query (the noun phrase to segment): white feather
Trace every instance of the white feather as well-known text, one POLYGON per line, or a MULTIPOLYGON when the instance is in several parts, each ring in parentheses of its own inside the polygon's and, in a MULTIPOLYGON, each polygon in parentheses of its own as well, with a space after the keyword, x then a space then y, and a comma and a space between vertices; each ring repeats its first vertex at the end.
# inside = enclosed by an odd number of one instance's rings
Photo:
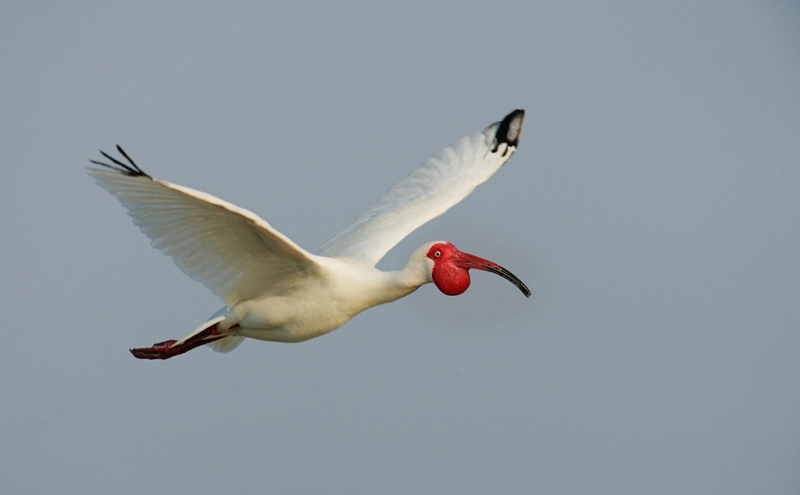
POLYGON ((318 267, 312 256, 253 213, 205 193, 142 175, 129 175, 115 170, 90 168, 89 173, 97 183, 119 199, 142 232, 152 239, 152 245, 170 257, 185 274, 202 283, 231 307, 244 300, 257 298, 278 289, 288 279, 316 271, 318 267))
MULTIPOLYGON (((505 143, 497 147, 495 136, 500 123, 496 123, 484 130, 458 140, 432 157, 421 167, 413 171, 409 176, 392 187, 378 202, 363 213, 349 226, 338 233, 319 249, 322 256, 343 256, 361 259, 374 266, 387 252, 409 234, 428 221, 439 216, 466 197, 478 186, 490 178, 511 156, 516 148, 505 143)), ((521 131, 522 118, 512 122, 518 127, 513 130, 515 139, 521 131)))
POLYGON ((246 337, 242 336, 227 336, 219 340, 214 341, 206 345, 212 349, 217 352, 223 353, 227 353, 233 350, 241 344, 246 337))
MULTIPOLYGON (((93 161, 104 168, 90 168, 88 173, 126 207, 135 224, 152 240, 152 245, 171 257, 182 271, 212 290, 227 305, 181 341, 132 350, 135 356, 150 359, 166 359, 221 335, 221 339, 208 343, 215 350, 228 353, 246 337, 283 342, 300 342, 334 330, 365 309, 406 296, 425 283, 433 282, 433 260, 427 257, 431 242, 416 249, 403 271, 383 272, 373 267, 387 252, 417 227, 447 211, 495 173, 514 154, 524 121, 524 110, 514 110, 501 121, 476 134, 462 138, 440 152, 388 191, 379 201, 321 248, 322 256, 311 255, 253 213, 205 193, 149 177, 118 147, 128 164, 103 153, 114 165, 93 161)), ((531 293, 520 280, 501 267, 494 265, 492 270, 514 283, 527 297, 531 293)))

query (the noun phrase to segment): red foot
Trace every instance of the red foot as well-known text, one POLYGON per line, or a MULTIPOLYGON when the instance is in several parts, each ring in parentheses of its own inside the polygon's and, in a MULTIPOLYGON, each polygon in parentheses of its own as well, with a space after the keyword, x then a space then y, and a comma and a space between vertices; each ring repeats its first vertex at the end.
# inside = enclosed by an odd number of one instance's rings
POLYGON ((154 344, 153 347, 129 349, 134 357, 141 359, 148 359, 152 360, 159 359, 165 360, 177 355, 182 354, 190 350, 225 337, 225 335, 220 335, 216 324, 199 333, 180 345, 175 346, 176 340, 170 340, 154 344))

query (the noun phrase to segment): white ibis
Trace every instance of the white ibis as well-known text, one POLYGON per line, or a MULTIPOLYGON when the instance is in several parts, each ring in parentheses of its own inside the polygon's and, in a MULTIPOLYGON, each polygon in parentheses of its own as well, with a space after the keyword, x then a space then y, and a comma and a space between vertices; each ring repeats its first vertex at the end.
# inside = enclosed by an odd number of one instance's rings
POLYGON ((300 342, 332 332, 366 309, 404 297, 430 281, 445 295, 461 295, 470 285, 469 269, 487 270, 508 280, 530 298, 530 292, 523 282, 499 264, 462 252, 448 242, 429 242, 415 250, 403 270, 384 272, 374 266, 395 245, 420 226, 447 211, 493 175, 513 155, 523 130, 524 110, 516 110, 484 130, 462 138, 441 151, 393 187, 351 225, 338 233, 321 248, 319 255, 310 254, 253 213, 205 193, 154 178, 146 173, 117 145, 127 164, 101 151, 111 164, 90 160, 103 168, 89 168, 89 174, 126 207, 135 224, 152 240, 152 245, 170 257, 185 274, 200 282, 224 301, 225 307, 183 339, 160 342, 148 348, 131 349, 133 356, 143 359, 167 359, 207 343, 215 350, 228 353, 246 337, 276 342, 300 342))

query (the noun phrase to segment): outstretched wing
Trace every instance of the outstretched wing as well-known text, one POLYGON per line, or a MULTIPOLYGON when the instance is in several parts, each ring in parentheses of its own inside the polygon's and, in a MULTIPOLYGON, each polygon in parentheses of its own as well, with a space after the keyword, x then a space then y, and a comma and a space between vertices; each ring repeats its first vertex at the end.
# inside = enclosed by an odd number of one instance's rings
POLYGON ((478 186, 490 178, 512 155, 516 149, 524 125, 524 110, 514 110, 502 120, 471 136, 466 136, 439 152, 409 176, 395 185, 375 204, 357 218, 354 223, 338 233, 321 248, 320 254, 328 256, 343 256, 361 259, 374 265, 392 248, 415 229, 443 213, 466 197, 478 186))
POLYGON ((150 177, 137 166, 118 145, 117 150, 130 162, 125 164, 101 151, 113 164, 91 161, 105 168, 89 168, 88 173, 127 208, 136 225, 152 240, 152 245, 171 257, 184 273, 208 287, 229 306, 267 293, 301 275, 314 273, 320 268, 312 256, 252 212, 243 209, 205 193, 150 177))

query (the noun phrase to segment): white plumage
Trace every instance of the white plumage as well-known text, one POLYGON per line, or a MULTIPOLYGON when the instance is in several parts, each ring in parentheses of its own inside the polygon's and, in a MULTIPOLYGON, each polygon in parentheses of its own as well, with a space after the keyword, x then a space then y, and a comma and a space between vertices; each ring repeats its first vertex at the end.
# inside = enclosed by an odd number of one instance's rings
POLYGON ((210 288, 227 306, 182 340, 161 342, 149 348, 131 349, 138 358, 165 359, 208 343, 216 350, 226 352, 233 349, 244 337, 294 343, 333 331, 364 309, 402 297, 431 281, 447 294, 462 293, 469 284, 468 268, 492 271, 515 283, 528 297, 530 293, 521 281, 497 264, 461 252, 449 243, 429 243, 416 250, 403 271, 380 272, 374 266, 393 246, 421 225, 447 211, 495 173, 514 153, 524 123, 524 111, 514 110, 505 119, 471 136, 464 137, 440 152, 389 190, 381 199, 322 247, 319 255, 310 254, 253 213, 205 193, 150 177, 118 146, 128 165, 104 153, 113 164, 91 161, 104 168, 90 168, 88 173, 126 207, 135 224, 152 240, 152 245, 171 257, 183 272, 210 288))
MULTIPOLYGON (((327 256, 339 255, 363 259, 374 266, 388 251, 418 227, 439 216, 466 197, 478 186, 490 178, 511 156, 515 150, 515 145, 509 149, 507 142, 500 143, 495 151, 491 151, 495 144, 495 135, 501 123, 497 122, 483 131, 462 138, 437 153, 421 167, 415 170, 406 178, 395 185, 375 204, 359 216, 354 223, 338 233, 321 248, 320 254, 327 256)), ((519 118, 513 142, 517 141, 521 133, 524 113, 519 118)))

